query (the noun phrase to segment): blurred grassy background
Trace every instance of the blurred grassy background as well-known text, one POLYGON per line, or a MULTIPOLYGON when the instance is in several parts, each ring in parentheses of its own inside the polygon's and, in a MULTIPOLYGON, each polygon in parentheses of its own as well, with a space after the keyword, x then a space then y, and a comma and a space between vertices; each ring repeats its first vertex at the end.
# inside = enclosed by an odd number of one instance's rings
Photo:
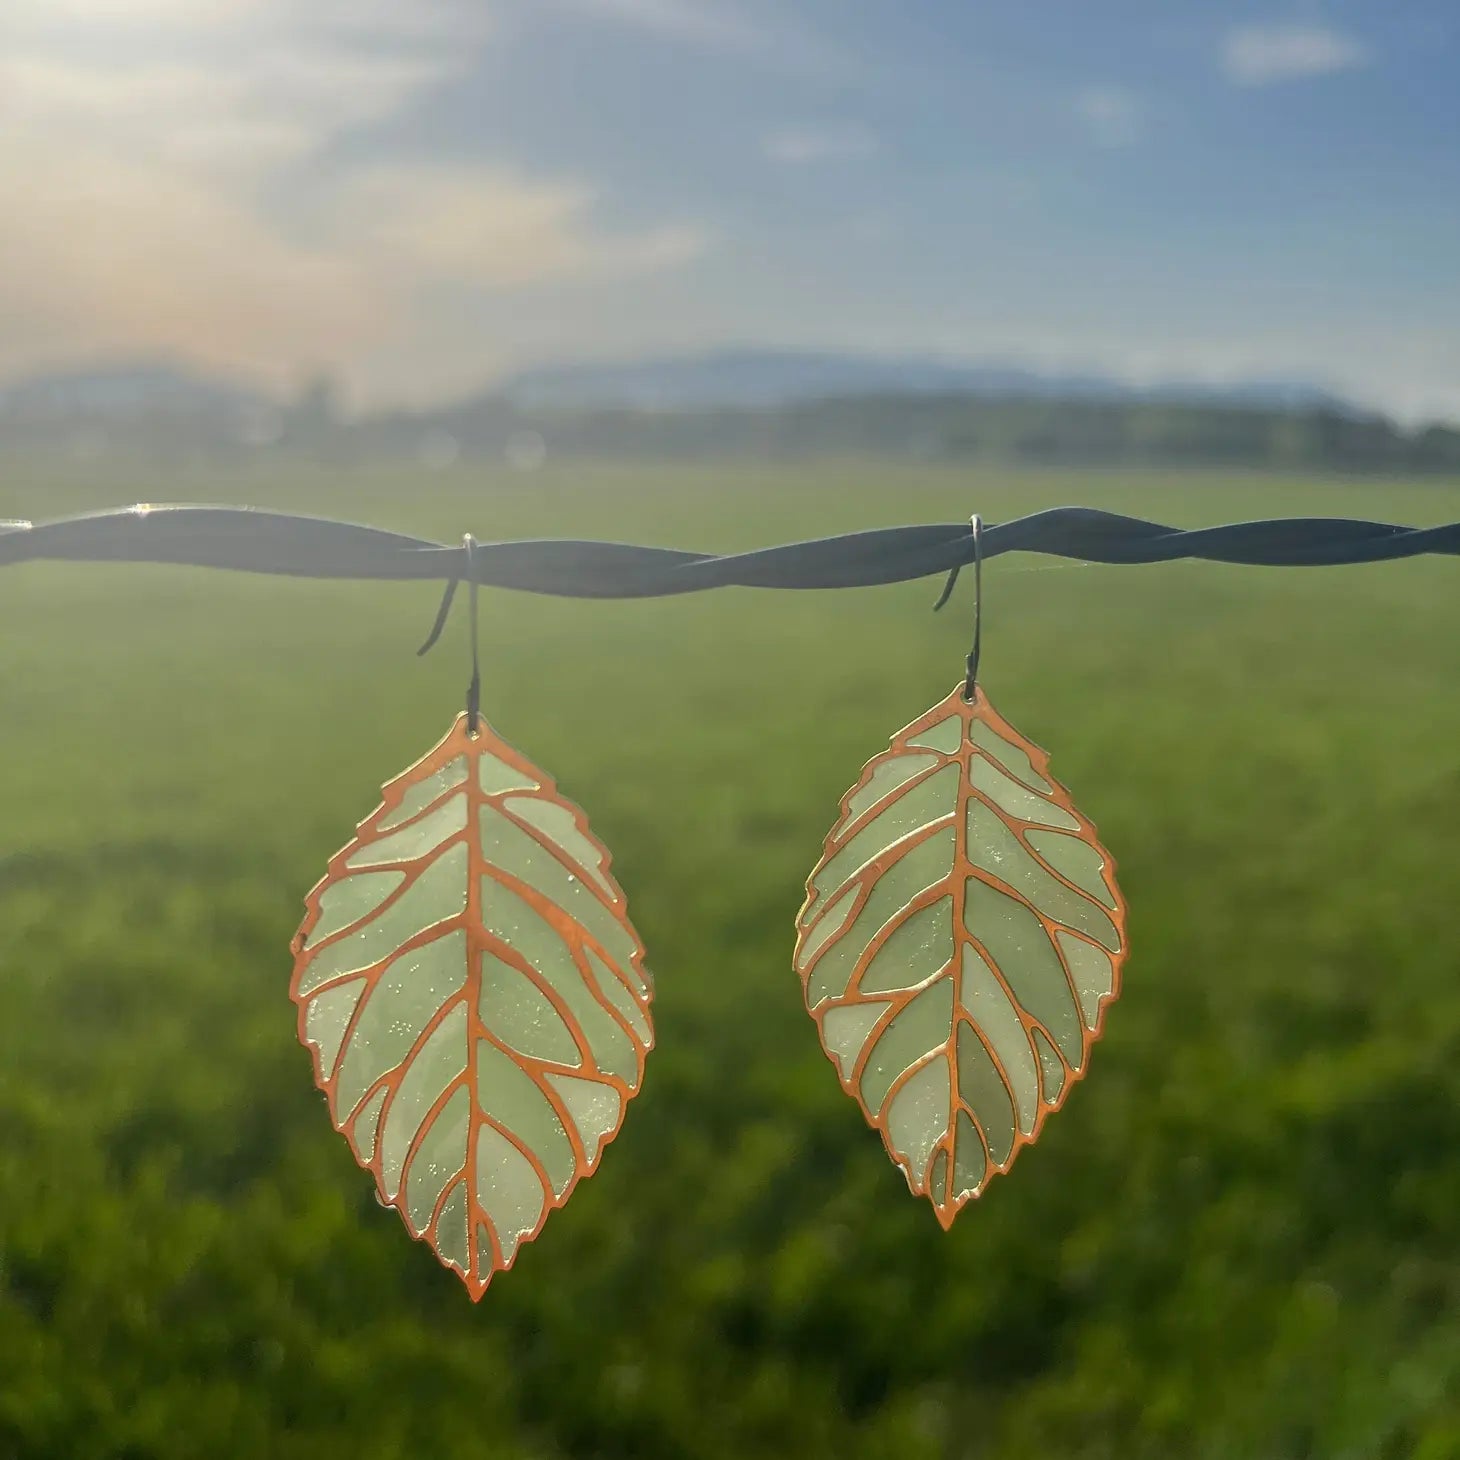
MULTIPOLYGON (((656 603, 594 604, 483 594, 485 709, 497 728, 557 776, 609 846, 658 976, 658 1050, 605 1165, 477 1306, 373 1197, 315 1093, 287 994, 289 943, 306 892, 388 779, 435 743, 458 708, 466 674, 464 613, 428 660, 412 657, 436 607, 436 586, 296 582, 163 568, 30 565, 0 574, 0 1454, 7 1457, 896 1456, 1445 1456, 1460 1453, 1460 734, 1460 580, 1453 560, 1300 572, 1188 564, 1091 569, 1020 556, 987 568, 985 686, 1006 717, 1041 745, 1117 857, 1132 917, 1126 988, 1083 1086, 1033 1150, 944 1236, 892 1167, 820 1052, 789 963, 794 912, 839 798, 866 759, 957 680, 970 626, 970 584, 934 619, 935 583, 805 596, 734 591, 656 603)), ((254 502, 455 537, 595 536, 723 550, 880 524, 1007 516, 1072 502, 1198 525, 1253 516, 1336 513, 1432 524, 1460 516, 1455 486, 1218 476, 1014 475, 848 463, 842 467, 399 473, 327 471, 127 481, 54 466, 6 483, 0 515, 45 517, 144 498, 254 502)))

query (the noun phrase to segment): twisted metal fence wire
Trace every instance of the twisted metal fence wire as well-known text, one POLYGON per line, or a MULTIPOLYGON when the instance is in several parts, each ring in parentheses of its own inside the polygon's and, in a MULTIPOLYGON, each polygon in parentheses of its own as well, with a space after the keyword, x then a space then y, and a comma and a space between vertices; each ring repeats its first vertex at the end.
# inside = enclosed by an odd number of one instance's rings
MULTIPOLYGON (((162 563, 314 578, 462 581, 556 596, 583 598, 650 598, 731 586, 803 590, 881 585, 949 573, 974 560, 974 538, 970 522, 885 528, 725 555, 612 542, 561 540, 474 541, 470 549, 356 524, 249 508, 195 505, 140 506, 40 523, 0 522, 0 567, 35 560, 162 563)), ((1460 523, 1424 528, 1350 519, 1300 518, 1245 522, 1191 530, 1089 508, 1064 507, 982 527, 981 554, 985 561, 1013 552, 1032 552, 1096 563, 1137 564, 1189 559, 1268 566, 1322 566, 1384 561, 1429 554, 1460 555, 1460 523)))

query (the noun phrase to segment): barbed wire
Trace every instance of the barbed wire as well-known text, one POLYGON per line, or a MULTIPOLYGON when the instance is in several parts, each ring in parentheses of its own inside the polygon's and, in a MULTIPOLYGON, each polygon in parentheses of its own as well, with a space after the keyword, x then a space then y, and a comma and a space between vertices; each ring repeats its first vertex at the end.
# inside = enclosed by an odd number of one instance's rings
MULTIPOLYGON (((0 567, 30 561, 161 563, 300 577, 388 580, 462 581, 561 597, 609 599, 669 596, 730 586, 806 590, 882 585, 953 572, 975 559, 971 522, 883 528, 723 555, 605 541, 546 540, 472 541, 470 549, 358 524, 243 507, 145 504, 42 523, 0 522, 0 567)), ((1341 518, 1278 518, 1187 530, 1092 508, 1062 507, 981 528, 983 561, 1021 551, 1105 564, 1143 564, 1186 559, 1265 566, 1326 566, 1385 561, 1431 554, 1460 555, 1460 523, 1424 528, 1341 518)))

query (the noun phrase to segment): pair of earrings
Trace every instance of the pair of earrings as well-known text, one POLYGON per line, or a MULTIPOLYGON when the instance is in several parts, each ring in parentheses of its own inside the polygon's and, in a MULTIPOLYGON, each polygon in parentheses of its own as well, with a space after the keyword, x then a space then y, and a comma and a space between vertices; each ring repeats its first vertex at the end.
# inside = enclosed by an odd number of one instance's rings
MULTIPOLYGON (((389 1205, 478 1298, 596 1165, 640 1087, 652 1040, 652 979, 606 850, 548 776, 498 737, 480 716, 474 583, 471 619, 473 671, 465 712, 430 754, 383 788, 382 803, 329 863, 293 943, 298 1027, 335 1123, 389 1205)), ((1126 909, 1095 831, 1049 774, 1046 757, 995 712, 977 682, 982 613, 964 678, 948 697, 896 735, 843 800, 798 918, 794 963, 825 1051, 916 1195, 928 1196, 944 1228, 1038 1133, 1084 1071, 1107 1004, 1118 995, 1126 909)), ((980 519, 973 519, 975 575, 981 579, 980 519)), ((426 648, 444 624, 453 583, 426 648)))

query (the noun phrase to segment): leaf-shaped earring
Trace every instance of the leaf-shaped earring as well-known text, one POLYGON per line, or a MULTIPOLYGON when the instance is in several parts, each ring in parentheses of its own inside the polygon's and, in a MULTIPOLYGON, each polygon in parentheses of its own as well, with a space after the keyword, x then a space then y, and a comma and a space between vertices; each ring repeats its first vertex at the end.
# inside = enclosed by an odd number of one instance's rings
POLYGON ((1049 774, 1047 757, 998 715, 977 683, 981 635, 981 520, 973 518, 977 627, 964 681, 943 701, 893 737, 890 749, 870 761, 842 804, 798 918, 794 962, 826 1053, 916 1194, 928 1196, 944 1229, 995 1173, 1005 1172, 1084 1073, 1107 1006, 1118 994, 1126 945, 1124 901, 1114 881, 1114 863, 1066 792, 1049 774))
MULTIPOLYGON (((360 1164, 373 1173, 379 1195, 466 1285, 475 1300, 595 1166, 639 1087, 653 1038, 649 1009, 653 984, 608 858, 579 809, 559 796, 552 780, 499 738, 479 716, 475 584, 472 580, 472 677, 466 709, 440 745, 383 789, 383 799, 307 898, 307 914, 292 944, 296 960, 291 988, 301 1040, 313 1053, 316 1080, 360 1164)), ((440 630, 451 599, 449 587, 431 641, 440 630)))

